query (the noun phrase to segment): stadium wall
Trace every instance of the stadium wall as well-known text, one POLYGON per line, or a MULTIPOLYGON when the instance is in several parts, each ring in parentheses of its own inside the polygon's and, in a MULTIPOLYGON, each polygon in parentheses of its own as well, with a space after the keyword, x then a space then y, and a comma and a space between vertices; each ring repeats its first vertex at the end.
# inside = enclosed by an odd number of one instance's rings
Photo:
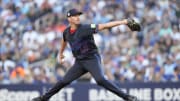
MULTIPOLYGON (((166 82, 168 83, 123 83, 121 84, 117 83, 122 89, 123 91, 136 96, 142 101, 180 101, 180 82, 175 83, 171 82, 166 82)), ((100 87, 95 84, 83 83, 76 83, 68 86, 52 97, 50 101, 123 101, 120 98, 108 91, 100 87)), ((17 84, 13 85, 12 84, 8 85, 0 85, 0 101, 30 101, 32 98, 40 95, 47 91, 52 85, 50 84, 35 84, 31 85, 25 84, 17 84)))

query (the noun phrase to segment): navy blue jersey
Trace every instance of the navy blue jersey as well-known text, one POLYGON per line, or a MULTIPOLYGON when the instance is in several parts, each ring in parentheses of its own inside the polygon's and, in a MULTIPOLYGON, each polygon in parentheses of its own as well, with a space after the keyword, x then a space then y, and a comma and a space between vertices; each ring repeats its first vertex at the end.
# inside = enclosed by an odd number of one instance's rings
POLYGON ((72 52, 75 58, 80 59, 88 58, 89 57, 93 55, 94 54, 98 53, 98 50, 96 44, 95 46, 95 42, 93 36, 94 33, 97 33, 98 29, 97 31, 97 25, 93 24, 89 24, 83 25, 81 23, 73 34, 70 33, 70 27, 66 28, 64 32, 63 33, 63 38, 65 42, 69 42, 70 46, 72 50, 72 52))

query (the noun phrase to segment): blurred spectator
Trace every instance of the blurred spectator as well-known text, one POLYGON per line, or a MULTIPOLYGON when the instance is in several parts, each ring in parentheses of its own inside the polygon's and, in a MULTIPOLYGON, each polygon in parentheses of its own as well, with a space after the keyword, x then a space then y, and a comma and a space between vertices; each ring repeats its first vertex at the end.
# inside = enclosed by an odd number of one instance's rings
POLYGON ((172 58, 168 56, 166 62, 165 60, 163 71, 164 69, 164 73, 163 77, 165 81, 171 81, 173 79, 173 75, 175 67, 175 65, 172 60, 172 58))
POLYGON ((12 83, 15 83, 22 82, 22 80, 23 80, 25 76, 25 72, 23 68, 19 66, 20 67, 16 67, 11 73, 10 76, 12 83))
POLYGON ((159 35, 162 36, 171 36, 172 34, 172 30, 168 21, 164 21, 164 22, 161 29, 160 30, 159 35))
POLYGON ((174 70, 174 81, 176 81, 176 82, 180 80, 180 65, 177 65, 174 70))

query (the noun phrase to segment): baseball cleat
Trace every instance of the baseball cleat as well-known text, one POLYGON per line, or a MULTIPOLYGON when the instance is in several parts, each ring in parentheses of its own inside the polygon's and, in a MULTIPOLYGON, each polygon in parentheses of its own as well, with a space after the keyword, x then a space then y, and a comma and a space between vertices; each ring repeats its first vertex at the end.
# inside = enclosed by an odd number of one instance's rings
POLYGON ((126 101, 138 101, 137 97, 129 95, 130 96, 128 96, 126 101))
POLYGON ((49 100, 45 100, 41 97, 43 96, 38 96, 40 97, 33 98, 32 101, 47 101, 49 100))

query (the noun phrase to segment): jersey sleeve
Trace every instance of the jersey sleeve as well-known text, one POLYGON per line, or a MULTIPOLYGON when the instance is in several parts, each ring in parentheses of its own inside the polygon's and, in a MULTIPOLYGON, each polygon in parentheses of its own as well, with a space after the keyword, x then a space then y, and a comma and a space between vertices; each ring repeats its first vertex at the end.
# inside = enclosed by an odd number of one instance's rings
POLYGON ((63 39, 65 43, 67 41, 65 31, 63 33, 63 39))
POLYGON ((98 32, 98 25, 96 24, 87 24, 86 26, 85 24, 86 30, 88 33, 89 34, 94 34, 98 32))

